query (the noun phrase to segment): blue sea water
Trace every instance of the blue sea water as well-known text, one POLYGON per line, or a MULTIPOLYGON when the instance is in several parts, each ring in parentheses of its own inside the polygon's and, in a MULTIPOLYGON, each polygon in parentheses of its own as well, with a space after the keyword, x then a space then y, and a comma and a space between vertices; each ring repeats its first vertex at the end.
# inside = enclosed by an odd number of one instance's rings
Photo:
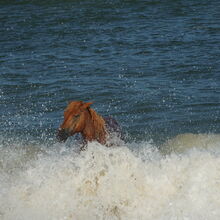
MULTIPOLYGON (((25 0, 11 1, 0 1, 0 143, 1 147, 0 166, 1 201, 4 205, 0 209, 0 218, 5 219, 47 219, 210 219, 219 219, 220 215, 218 208, 220 195, 218 187, 220 176, 219 169, 220 125, 220 4, 219 0, 207 1, 167 0, 126 1, 116 0, 111 1, 87 0, 25 0), (73 137, 66 145, 57 143, 56 132, 63 118, 63 111, 69 100, 94 101, 93 108, 103 116, 110 115, 117 119, 127 137, 124 145, 117 149, 101 149, 97 143, 91 143, 92 147, 82 155, 73 152, 78 148, 73 137), (139 182, 128 185, 128 192, 123 191, 123 182, 119 176, 127 172, 139 182), (118 190, 109 191, 108 183, 115 183, 118 190), (95 170, 89 170, 87 160, 94 164, 95 170), (164 159, 164 151, 175 154, 164 159), (111 154, 119 158, 117 162, 112 162, 111 154), (119 161, 124 161, 130 169, 125 168, 119 161), (102 182, 97 181, 104 176, 108 179, 102 182), (68 185, 62 182, 62 178, 67 179, 68 185), (81 177, 76 167, 81 167, 81 177), (108 161, 106 166, 101 155, 108 161), (180 152, 182 159, 176 158, 180 152), (195 180, 197 172, 201 175, 195 180), (47 169, 51 171, 51 176, 47 173, 47 169), (72 186, 76 190, 71 194, 72 186), (92 155, 97 155, 96 162, 92 155), (158 176, 153 176, 154 169, 158 176), (102 187, 97 193, 98 185, 102 187), (135 193, 138 198, 132 199, 135 193), (181 178, 179 172, 184 172, 181 178), (51 206, 51 201, 57 202, 51 206), (162 188, 160 181, 164 184, 162 188)), ((125 183, 131 181, 131 177, 125 177, 125 183)))

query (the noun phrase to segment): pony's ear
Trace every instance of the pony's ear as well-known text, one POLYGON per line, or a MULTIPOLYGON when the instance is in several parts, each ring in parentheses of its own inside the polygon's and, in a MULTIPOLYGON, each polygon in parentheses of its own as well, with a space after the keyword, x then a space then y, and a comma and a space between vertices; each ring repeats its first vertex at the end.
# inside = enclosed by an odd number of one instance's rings
POLYGON ((85 109, 89 107, 90 107, 91 104, 93 104, 93 102, 87 102, 89 103, 84 103, 83 106, 84 110, 85 109))

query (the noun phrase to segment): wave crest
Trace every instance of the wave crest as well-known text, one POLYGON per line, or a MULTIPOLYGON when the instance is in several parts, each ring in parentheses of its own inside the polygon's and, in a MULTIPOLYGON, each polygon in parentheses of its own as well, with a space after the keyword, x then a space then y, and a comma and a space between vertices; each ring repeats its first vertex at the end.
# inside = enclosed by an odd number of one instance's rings
POLYGON ((219 219, 220 215, 219 207, 220 203, 220 156, 211 151, 194 149, 180 155, 176 154, 165 155, 156 150, 152 143, 146 142, 138 143, 112 148, 107 148, 94 142, 89 144, 88 149, 80 153, 61 145, 55 145, 51 148, 46 149, 41 146, 31 146, 12 148, 12 149, 1 147, 1 164, 8 162, 7 166, 0 165, 0 180, 1 186, 0 213, 1 219, 63 219, 170 219, 219 219), (14 157, 20 165, 16 169, 12 166, 14 157), (11 159, 7 156, 11 155, 11 159))

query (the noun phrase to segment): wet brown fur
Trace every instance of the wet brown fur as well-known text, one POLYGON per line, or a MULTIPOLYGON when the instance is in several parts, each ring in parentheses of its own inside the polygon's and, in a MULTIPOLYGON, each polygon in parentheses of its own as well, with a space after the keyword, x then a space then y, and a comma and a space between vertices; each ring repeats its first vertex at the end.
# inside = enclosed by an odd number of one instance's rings
POLYGON ((68 104, 68 105, 64 112, 64 120, 59 129, 58 134, 57 136, 59 140, 64 141, 70 136, 74 135, 76 133, 81 133, 83 138, 85 142, 92 141, 97 141, 102 144, 106 144, 107 133, 105 124, 105 120, 93 110, 90 106, 93 103, 85 103, 81 101, 73 101, 68 104))

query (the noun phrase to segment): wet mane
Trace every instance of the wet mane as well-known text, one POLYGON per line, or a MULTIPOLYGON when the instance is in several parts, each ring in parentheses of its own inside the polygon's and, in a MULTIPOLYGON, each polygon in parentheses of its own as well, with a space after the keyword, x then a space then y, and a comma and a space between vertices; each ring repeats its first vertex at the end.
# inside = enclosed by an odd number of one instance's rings
POLYGON ((91 119, 95 129, 94 132, 95 130, 95 138, 104 138, 105 140, 106 133, 105 122, 103 118, 95 112, 96 111, 91 108, 88 108, 89 114, 90 112, 91 119))

